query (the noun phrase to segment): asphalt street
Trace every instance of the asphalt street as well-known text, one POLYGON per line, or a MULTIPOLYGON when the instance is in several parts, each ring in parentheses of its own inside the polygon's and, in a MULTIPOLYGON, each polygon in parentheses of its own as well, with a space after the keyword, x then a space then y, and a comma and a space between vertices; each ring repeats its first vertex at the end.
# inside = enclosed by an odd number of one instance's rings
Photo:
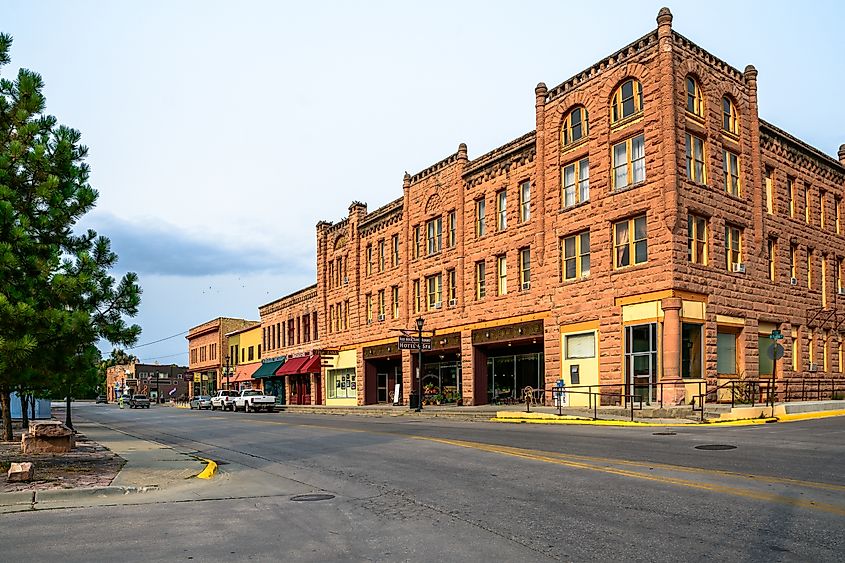
POLYGON ((210 488, 194 497, 100 507, 5 514, 0 532, 0 561, 91 560, 454 561, 638 560, 659 561, 840 561, 845 560, 845 418, 739 427, 612 428, 589 426, 546 426, 447 421, 407 417, 373 417, 192 411, 163 407, 137 411, 106 405, 79 405, 74 416, 218 461, 221 469, 210 488), (299 494, 325 494, 324 500, 298 500, 299 494))

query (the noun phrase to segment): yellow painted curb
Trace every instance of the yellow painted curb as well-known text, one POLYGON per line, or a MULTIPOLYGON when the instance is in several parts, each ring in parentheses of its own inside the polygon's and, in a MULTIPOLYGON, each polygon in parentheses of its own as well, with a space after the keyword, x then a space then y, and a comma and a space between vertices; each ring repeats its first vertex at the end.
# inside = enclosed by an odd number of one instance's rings
POLYGON ((724 426, 747 426, 777 422, 778 418, 751 419, 741 420, 696 422, 680 423, 659 423, 635 421, 609 420, 599 420, 572 418, 542 418, 538 417, 524 418, 508 417, 491 418, 490 422, 511 423, 546 424, 592 425, 598 426, 637 427, 700 427, 705 426, 709 427, 724 426))
POLYGON ((211 479, 216 472, 218 467, 215 461, 203 458, 198 458, 207 463, 206 467, 196 476, 196 478, 205 479, 211 479))
POLYGON ((790 422, 806 420, 818 419, 845 416, 845 410, 832 410, 830 411, 818 411, 805 413, 785 414, 777 417, 780 422, 790 422))

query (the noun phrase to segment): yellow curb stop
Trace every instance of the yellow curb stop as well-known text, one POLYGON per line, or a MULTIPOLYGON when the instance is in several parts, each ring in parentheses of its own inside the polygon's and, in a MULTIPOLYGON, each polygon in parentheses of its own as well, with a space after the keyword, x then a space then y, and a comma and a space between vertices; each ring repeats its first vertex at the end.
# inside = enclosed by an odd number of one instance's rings
POLYGON ((210 479, 214 476, 216 472, 218 467, 217 463, 211 460, 203 458, 198 458, 207 463, 206 467, 198 474, 197 473, 196 478, 203 479, 210 479))

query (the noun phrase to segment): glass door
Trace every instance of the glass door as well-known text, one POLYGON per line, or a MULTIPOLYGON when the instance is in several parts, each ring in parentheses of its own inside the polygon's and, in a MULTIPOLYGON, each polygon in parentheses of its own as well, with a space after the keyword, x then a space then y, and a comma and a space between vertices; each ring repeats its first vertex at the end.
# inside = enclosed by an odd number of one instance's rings
POLYGON ((377 403, 384 403, 388 402, 388 373, 377 373, 377 403))
POLYGON ((625 370, 627 394, 635 397, 634 401, 639 402, 637 398, 641 399, 643 404, 650 404, 656 400, 657 348, 657 323, 645 324, 625 327, 625 370))

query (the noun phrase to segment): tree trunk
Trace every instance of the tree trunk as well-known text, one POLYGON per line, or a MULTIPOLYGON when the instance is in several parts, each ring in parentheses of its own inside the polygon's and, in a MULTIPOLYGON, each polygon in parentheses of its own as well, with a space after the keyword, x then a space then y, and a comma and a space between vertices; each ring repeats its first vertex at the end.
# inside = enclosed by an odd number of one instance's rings
POLYGON ((21 414, 22 428, 26 429, 29 427, 28 412, 28 396, 25 392, 18 390, 21 409, 21 414))
POLYGON ((65 425, 73 431, 72 419, 71 414, 71 401, 70 388, 68 394, 66 398, 66 416, 65 425))
POLYGON ((2 439, 5 441, 12 441, 13 437, 12 432, 12 426, 10 406, 11 406, 10 392, 8 387, 4 387, 0 388, 0 410, 2 410, 2 418, 3 426, 2 439))
POLYGON ((35 420, 36 418, 36 398, 34 394, 30 394, 31 416, 31 420, 35 420))

